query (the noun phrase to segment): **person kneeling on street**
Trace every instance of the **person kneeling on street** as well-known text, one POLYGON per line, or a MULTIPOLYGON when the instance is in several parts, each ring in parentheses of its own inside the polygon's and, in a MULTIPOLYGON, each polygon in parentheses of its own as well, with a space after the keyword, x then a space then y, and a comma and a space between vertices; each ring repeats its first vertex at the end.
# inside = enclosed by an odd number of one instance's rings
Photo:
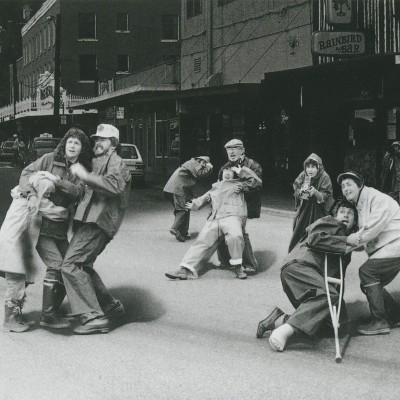
MULTIPOLYGON (((330 316, 324 276, 325 253, 340 253, 338 254, 328 254, 328 275, 335 278, 340 278, 339 257, 342 257, 343 275, 351 259, 349 252, 353 249, 354 243, 347 237, 352 232, 357 220, 357 210, 353 204, 345 200, 341 200, 336 205, 333 212, 334 216, 327 216, 319 219, 307 228, 306 234, 288 255, 281 270, 281 279, 283 288, 290 301, 296 310, 292 315, 287 315, 280 309, 276 307, 269 316, 258 324, 257 337, 261 338, 266 331, 272 330, 269 340, 270 347, 276 351, 283 351, 288 340, 296 334, 302 332, 313 337, 330 316)), ((339 303, 339 291, 335 284, 329 283, 329 289, 333 306, 339 303)), ((345 312, 340 316, 343 320, 345 312)))
POLYGON ((243 193, 238 187, 238 180, 249 179, 259 179, 255 173, 250 169, 246 167, 232 167, 224 170, 222 181, 213 184, 212 189, 199 198, 187 203, 187 207, 192 210, 197 210, 206 204, 211 203, 212 209, 211 213, 206 224, 201 231, 196 241, 189 249, 181 262, 179 269, 165 274, 168 278, 184 280, 197 278, 198 274, 205 262, 208 261, 217 249, 221 239, 224 238, 228 248, 230 256, 230 265, 235 268, 236 277, 240 279, 246 279, 247 276, 242 265, 242 257, 244 246, 244 242, 243 233, 247 216, 247 208, 243 193), (234 178, 236 172, 238 178, 234 178))

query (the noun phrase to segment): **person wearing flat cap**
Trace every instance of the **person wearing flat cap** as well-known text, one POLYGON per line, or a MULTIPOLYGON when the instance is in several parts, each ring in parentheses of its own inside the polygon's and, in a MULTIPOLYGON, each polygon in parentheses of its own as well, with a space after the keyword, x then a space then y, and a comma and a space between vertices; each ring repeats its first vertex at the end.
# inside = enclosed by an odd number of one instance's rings
POLYGON ((361 284, 361 289, 367 298, 372 318, 371 321, 358 327, 358 332, 365 335, 388 334, 392 326, 400 326, 400 307, 385 288, 397 275, 400 270, 400 206, 393 198, 371 187, 365 186, 362 176, 355 172, 349 171, 339 175, 337 181, 341 187, 344 198, 356 205, 358 216, 358 231, 348 236, 348 242, 354 249, 363 246, 368 255, 368 260, 360 266, 359 273, 361 284))
POLYGON ((190 238, 189 232, 190 212, 186 207, 186 203, 190 201, 193 197, 193 193, 192 190, 198 181, 207 177, 211 174, 213 167, 208 156, 197 156, 182 164, 179 168, 176 169, 167 182, 163 190, 165 197, 174 205, 174 222, 169 232, 180 242, 185 242, 185 240, 190 238))
POLYGON ((116 148, 119 143, 119 130, 110 124, 99 124, 96 133, 90 137, 95 140, 94 149, 95 157, 92 162, 92 172, 90 173, 79 163, 73 164, 70 168, 71 173, 79 178, 86 184, 85 195, 83 199, 78 205, 74 219, 74 233, 61 266, 62 276, 73 315, 79 315, 81 324, 74 329, 75 334, 107 333, 111 327, 111 322, 123 316, 125 312, 122 303, 112 296, 95 270, 93 264, 98 256, 102 252, 118 231, 123 219, 129 196, 131 175, 123 160, 116 154, 116 148))
POLYGON ((382 169, 381 173, 379 189, 383 192, 388 194, 392 197, 400 204, 400 142, 395 140, 391 145, 390 149, 385 155, 382 161, 382 169))
MULTIPOLYGON (((225 144, 225 147, 229 161, 220 168, 218 176, 218 180, 222 180, 223 169, 237 167, 246 167, 253 171, 259 179, 241 179, 237 184, 237 190, 244 193, 245 200, 247 205, 247 219, 260 218, 261 204, 260 192, 262 185, 262 169, 260 164, 250 158, 245 156, 245 149, 242 141, 238 139, 232 139, 225 144)), ((245 244, 243 254, 243 264, 244 270, 247 275, 255 275, 258 271, 258 264, 253 252, 249 236, 246 230, 246 225, 244 224, 243 233, 245 244)), ((221 242, 218 251, 218 256, 219 260, 223 266, 229 266, 229 253, 225 243, 221 242)))

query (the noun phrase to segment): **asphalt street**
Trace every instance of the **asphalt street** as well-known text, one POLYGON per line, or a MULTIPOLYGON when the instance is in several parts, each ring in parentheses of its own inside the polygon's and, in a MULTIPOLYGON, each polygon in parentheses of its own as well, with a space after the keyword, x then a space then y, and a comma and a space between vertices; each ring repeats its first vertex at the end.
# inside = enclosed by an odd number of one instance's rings
MULTIPOLYGON (((41 282, 44 272, 43 265, 36 284, 27 288, 28 301, 24 311, 36 320, 36 328, 21 334, 0 332, 0 398, 6 400, 41 400, 46 398, 79 400, 172 399, 364 399, 400 399, 399 373, 400 367, 400 328, 391 330, 390 335, 368 337, 356 336, 351 339, 341 364, 335 364, 334 340, 330 335, 314 339, 302 338, 293 343, 282 353, 273 352, 269 347, 267 338, 255 339, 256 326, 277 304, 288 313, 293 310, 281 287, 280 268, 290 239, 292 219, 262 211, 261 219, 248 221, 248 229, 262 272, 244 281, 236 280, 232 271, 213 269, 216 259, 212 259, 200 279, 191 281, 170 281, 164 275, 165 270, 175 269, 206 220, 207 210, 193 212, 191 222, 192 241, 179 244, 169 232, 173 212, 159 190, 133 187, 128 211, 120 231, 94 265, 114 295, 124 303, 127 313, 124 324, 106 335, 76 336, 69 330, 58 332, 43 329, 38 326, 41 304, 41 282)), ((366 257, 360 253, 354 256, 347 273, 345 297, 352 320, 366 319, 369 313, 365 298, 359 289, 358 268, 366 257)), ((9 191, 17 183, 19 171, 2 164, 0 168, 0 217, 2 221, 10 201, 9 191)), ((388 288, 400 299, 400 281, 398 277, 388 288)), ((0 292, 5 293, 4 280, 0 278, 0 292)))

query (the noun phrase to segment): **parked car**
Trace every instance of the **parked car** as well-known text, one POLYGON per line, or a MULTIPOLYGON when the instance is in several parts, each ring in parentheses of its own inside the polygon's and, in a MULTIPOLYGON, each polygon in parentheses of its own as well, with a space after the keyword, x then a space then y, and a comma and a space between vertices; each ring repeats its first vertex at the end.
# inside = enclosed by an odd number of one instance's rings
POLYGON ((121 143, 120 154, 121 157, 124 161, 131 173, 132 181, 141 184, 145 184, 145 174, 143 161, 139 151, 136 145, 132 144, 121 143))
POLYGON ((14 157, 14 152, 13 148, 14 144, 14 141, 10 140, 9 140, 2 142, 0 148, 0 160, 3 161, 13 161, 14 157))
POLYGON ((61 140, 60 138, 54 138, 50 135, 43 135, 39 137, 35 137, 32 141, 29 146, 29 150, 30 161, 34 161, 44 155, 44 154, 52 152, 57 146, 61 140))

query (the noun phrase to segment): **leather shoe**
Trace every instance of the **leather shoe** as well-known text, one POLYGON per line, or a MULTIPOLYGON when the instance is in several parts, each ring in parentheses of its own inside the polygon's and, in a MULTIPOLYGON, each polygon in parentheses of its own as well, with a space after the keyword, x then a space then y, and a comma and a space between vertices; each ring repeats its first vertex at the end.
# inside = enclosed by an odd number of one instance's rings
POLYGON ((109 319, 104 316, 90 320, 84 324, 77 327, 73 330, 74 334, 80 335, 93 334, 104 333, 108 333, 110 330, 110 323, 109 319))
POLYGON ((125 314, 125 310, 123 305, 118 299, 117 301, 113 307, 107 311, 105 312, 105 316, 110 320, 116 320, 122 318, 125 314))
POLYGON ((388 334, 390 333, 390 329, 389 325, 386 321, 382 321, 374 320, 366 324, 361 325, 357 328, 357 332, 364 335, 373 335, 384 334, 388 334))
POLYGON ((188 278, 188 270, 184 268, 179 268, 178 270, 172 271, 165 273, 165 276, 171 279, 176 280, 187 280, 188 278))
POLYGON ((273 311, 263 320, 259 322, 256 335, 257 338, 262 338, 265 332, 275 329, 275 323, 278 318, 285 314, 280 308, 276 307, 275 307, 273 311))
POLYGON ((185 242, 185 238, 177 229, 173 228, 171 228, 170 231, 171 234, 175 236, 176 239, 180 242, 185 242))
POLYGON ((257 270, 253 267, 249 266, 244 266, 244 271, 248 276, 252 276, 257 274, 257 270))

